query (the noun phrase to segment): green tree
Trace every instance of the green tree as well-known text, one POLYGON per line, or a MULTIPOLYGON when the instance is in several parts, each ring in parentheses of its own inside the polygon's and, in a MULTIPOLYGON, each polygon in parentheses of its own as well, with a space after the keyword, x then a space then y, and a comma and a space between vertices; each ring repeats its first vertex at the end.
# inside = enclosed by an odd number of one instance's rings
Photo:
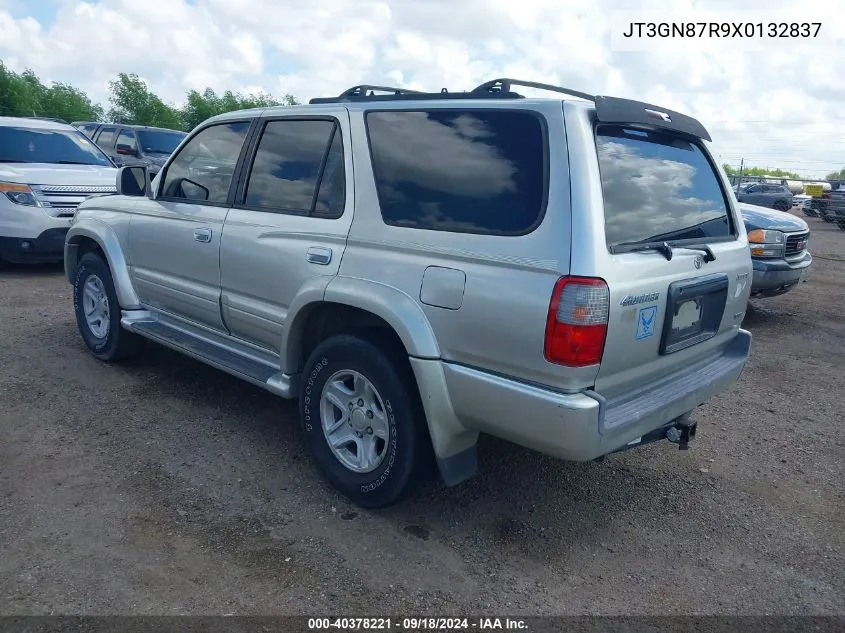
POLYGON ((825 180, 845 180, 845 168, 844 168, 837 172, 835 171, 830 173, 825 176, 825 180))
POLYGON ((46 86, 33 71, 27 70, 19 74, 9 70, 0 59, 0 116, 39 116, 60 118, 68 122, 83 120, 101 121, 106 119, 117 122, 164 127, 189 131, 207 118, 226 112, 244 109, 298 104, 294 96, 286 93, 280 100, 265 92, 244 95, 227 90, 219 95, 210 88, 200 91, 187 91, 185 104, 180 107, 169 105, 153 92, 147 84, 135 74, 120 73, 117 78, 109 83, 109 109, 106 113, 102 106, 92 102, 85 92, 67 83, 55 82, 46 86))
MULTIPOLYGON (((802 176, 790 171, 777 168, 744 167, 742 171, 742 176, 771 176, 780 178, 795 179, 797 180, 802 179, 802 176)), ((739 169, 726 163, 722 165, 728 175, 739 175, 739 169)))
POLYGON ((104 116, 103 108, 98 104, 93 104, 88 96, 83 91, 68 84, 56 82, 42 94, 41 104, 44 112, 50 112, 52 116, 61 118, 69 122, 85 120, 92 121, 101 121, 104 116))
POLYGON ((120 73, 116 80, 109 82, 110 95, 108 100, 111 105, 107 115, 110 120, 121 123, 154 126, 168 128, 179 129, 181 122, 178 110, 166 104, 156 95, 150 91, 146 83, 135 74, 120 73))
POLYGON ((68 84, 54 82, 51 86, 44 85, 31 69, 19 74, 12 72, 0 60, 0 115, 11 116, 44 116, 64 119, 69 122, 77 120, 98 120, 102 118, 103 112, 100 106, 92 103, 88 96, 82 91, 68 84))
POLYGON ((287 94, 279 101, 265 92, 244 95, 227 91, 218 96, 211 88, 207 88, 201 93, 194 90, 188 91, 186 103, 181 110, 183 129, 189 131, 203 121, 213 116, 227 112, 244 109, 269 107, 283 105, 295 105, 299 103, 293 95, 287 94))

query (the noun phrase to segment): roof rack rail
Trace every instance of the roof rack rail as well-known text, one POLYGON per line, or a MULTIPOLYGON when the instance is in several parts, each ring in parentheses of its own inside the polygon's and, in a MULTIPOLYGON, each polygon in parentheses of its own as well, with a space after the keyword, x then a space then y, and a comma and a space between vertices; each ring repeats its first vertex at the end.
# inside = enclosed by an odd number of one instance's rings
POLYGON ((393 93, 394 95, 407 94, 417 94, 421 92, 405 88, 382 86, 364 84, 355 86, 346 90, 340 94, 340 97, 353 96, 367 96, 366 92, 370 92, 368 96, 375 96, 374 91, 393 93))
POLYGON ((472 90, 472 93, 498 93, 503 95, 511 92, 511 86, 514 85, 544 90, 561 93, 592 101, 595 101, 595 96, 590 94, 554 85, 508 78, 499 78, 483 83, 472 90))
POLYGON ((522 95, 512 92, 458 92, 450 93, 445 87, 438 92, 424 92, 402 88, 368 85, 361 85, 349 88, 336 97, 319 97, 310 99, 308 104, 324 104, 365 101, 369 102, 403 100, 413 101, 426 100, 438 100, 447 99, 452 100, 490 98, 523 98, 522 95), (374 94, 377 92, 385 92, 389 94, 374 94))

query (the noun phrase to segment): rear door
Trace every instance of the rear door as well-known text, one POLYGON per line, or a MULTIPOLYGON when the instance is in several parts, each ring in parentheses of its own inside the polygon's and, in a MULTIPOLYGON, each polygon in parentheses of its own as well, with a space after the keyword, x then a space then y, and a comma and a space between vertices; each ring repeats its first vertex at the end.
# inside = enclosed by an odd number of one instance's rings
POLYGON ((117 126, 103 126, 96 134, 93 140, 110 158, 115 159, 115 143, 117 135, 117 126))
POLYGON ((343 106, 315 117, 289 116, 263 119, 254 147, 245 162, 248 171, 237 191, 234 205, 226 217, 220 255, 222 313, 226 325, 233 336, 278 353, 280 349, 283 328, 291 305, 303 285, 317 277, 330 277, 337 274, 351 223, 353 199, 351 147, 348 113, 343 106))
MULTIPOLYGON (((750 283, 750 256, 739 216, 732 208, 728 182, 719 174, 703 143, 668 132, 632 129, 619 125, 598 125, 594 130, 603 201, 599 244, 592 245, 599 253, 594 270, 577 269, 591 258, 575 252, 572 273, 605 278, 610 291, 608 330, 604 351, 596 382, 596 391, 610 397, 644 387, 650 382, 675 373, 718 351, 735 335, 744 314, 750 283)), ((573 252, 586 246, 575 240, 573 252)))
POLYGON ((139 150, 135 131, 132 129, 124 128, 120 130, 115 143, 115 153, 113 158, 118 166, 129 166, 143 164, 139 157, 139 150))

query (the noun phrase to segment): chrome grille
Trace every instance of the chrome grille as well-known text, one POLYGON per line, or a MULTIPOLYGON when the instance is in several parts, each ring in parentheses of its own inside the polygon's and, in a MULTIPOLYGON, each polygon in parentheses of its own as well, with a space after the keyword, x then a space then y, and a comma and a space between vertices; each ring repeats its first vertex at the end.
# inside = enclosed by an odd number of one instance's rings
POLYGON ((785 248, 785 257, 790 258, 802 255, 806 249, 809 236, 809 232, 802 232, 804 233, 792 234, 787 236, 785 248))
POLYGON ((91 196, 98 195, 107 195, 116 193, 116 188, 112 186, 46 185, 32 185, 31 187, 36 197, 46 212, 55 217, 71 217, 80 203, 91 196))

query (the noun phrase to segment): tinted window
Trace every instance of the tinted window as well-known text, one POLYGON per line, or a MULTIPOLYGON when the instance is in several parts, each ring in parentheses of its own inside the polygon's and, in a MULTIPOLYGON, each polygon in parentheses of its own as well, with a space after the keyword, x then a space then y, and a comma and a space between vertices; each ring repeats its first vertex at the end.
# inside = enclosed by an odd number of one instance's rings
POLYGON ((427 229, 496 234, 524 234, 536 226, 543 213, 546 174, 544 130, 540 120, 531 113, 511 111, 471 110, 434 110, 407 112, 369 112, 367 118, 375 177, 383 218, 387 224, 427 229))
MULTIPOLYGON (((315 203, 315 193, 319 183, 325 157, 334 136, 340 143, 340 132, 335 133, 335 123, 328 121, 281 120, 268 122, 259 142, 246 189, 245 205, 277 209, 294 212, 310 213, 315 203)), ((326 165, 328 180, 319 190, 323 200, 318 206, 321 215, 340 214, 332 187, 336 185, 338 178, 343 179, 342 147, 338 144, 326 165)))
POLYGON ((167 169, 162 189, 162 196, 198 201, 217 203, 226 202, 235 167, 249 127, 249 122, 235 122, 231 123, 214 125, 204 129, 197 134, 180 150, 167 169))
POLYGON ((130 130, 122 130, 117 138, 116 145, 128 145, 132 150, 137 151, 137 144, 134 131, 130 130))
POLYGON ((625 242, 644 242, 672 240, 717 238, 732 235, 725 198, 713 168, 699 146, 683 139, 657 133, 628 130, 613 126, 600 126, 597 131, 597 145, 604 200, 607 243, 611 246, 625 242))
POLYGON ((108 149, 114 147, 116 128, 112 127, 104 127, 102 129, 97 137, 96 142, 100 147, 108 149))
POLYGON ((42 129, 13 126, 0 126, 0 162, 98 165, 111 167, 112 163, 92 141, 76 129, 42 129))
POLYGON ((81 128, 84 133, 90 138, 91 138, 98 127, 98 125, 94 124, 92 125, 85 125, 81 128))
POLYGON ((313 214, 318 217, 335 218, 342 216, 345 202, 345 178, 344 159, 341 134, 339 129, 335 128, 333 139, 326 161, 313 214))
POLYGON ((167 155, 171 154, 185 137, 185 133, 175 131, 153 130, 139 130, 137 133, 141 147, 145 154, 163 154, 167 155))

